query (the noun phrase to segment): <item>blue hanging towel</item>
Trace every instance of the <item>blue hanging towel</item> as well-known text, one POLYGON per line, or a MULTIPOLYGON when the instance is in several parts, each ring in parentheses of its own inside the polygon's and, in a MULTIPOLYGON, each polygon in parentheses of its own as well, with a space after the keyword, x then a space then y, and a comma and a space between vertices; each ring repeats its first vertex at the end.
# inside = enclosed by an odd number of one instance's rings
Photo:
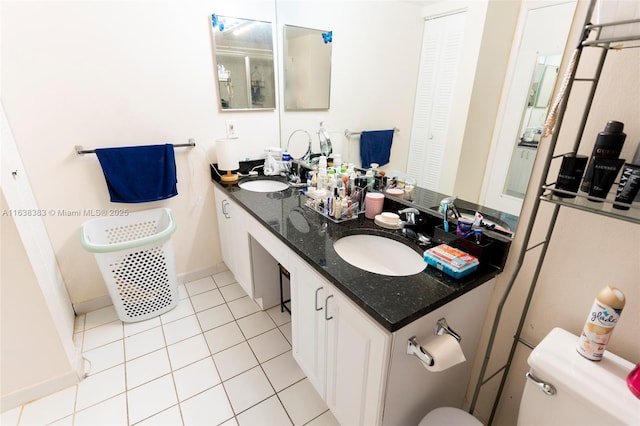
POLYGON ((95 150, 102 168, 112 202, 127 203, 136 203, 156 201, 169 198, 177 195, 177 184, 174 150, 172 143, 163 145, 137 146, 132 147, 104 148, 95 150))
POLYGON ((394 134, 394 129, 390 130, 362 131, 360 139, 360 146, 361 166, 364 168, 368 168, 371 163, 376 163, 382 166, 388 163, 390 158, 390 152, 394 134))

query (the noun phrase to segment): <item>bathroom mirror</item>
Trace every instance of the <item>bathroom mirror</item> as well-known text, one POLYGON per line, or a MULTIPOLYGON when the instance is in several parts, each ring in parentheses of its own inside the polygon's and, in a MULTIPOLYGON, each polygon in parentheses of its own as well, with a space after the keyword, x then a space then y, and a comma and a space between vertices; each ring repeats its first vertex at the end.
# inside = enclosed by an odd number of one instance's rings
POLYGON ((213 40, 215 63, 215 76, 217 83, 219 106, 221 111, 238 110, 275 109, 275 87, 272 24, 268 22, 236 18, 213 14, 211 18, 211 28, 213 40))
POLYGON ((514 148, 503 190, 504 194, 522 199, 526 192, 534 161, 550 102, 552 93, 556 83, 561 59, 561 55, 539 55, 534 66, 527 101, 523 111, 519 129, 517 142, 514 148))
POLYGON ((288 25, 284 25, 284 105, 286 111, 309 110, 324 110, 329 109, 330 99, 331 69, 332 39, 332 32, 288 25))

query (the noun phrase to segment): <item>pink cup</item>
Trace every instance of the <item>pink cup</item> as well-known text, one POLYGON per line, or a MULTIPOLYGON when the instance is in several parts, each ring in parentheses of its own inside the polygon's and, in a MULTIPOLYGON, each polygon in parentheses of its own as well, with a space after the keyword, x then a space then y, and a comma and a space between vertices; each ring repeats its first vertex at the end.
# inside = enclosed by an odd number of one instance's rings
POLYGON ((383 193, 370 192, 366 194, 365 205, 365 217, 369 219, 373 219, 382 212, 383 209, 384 197, 383 193))

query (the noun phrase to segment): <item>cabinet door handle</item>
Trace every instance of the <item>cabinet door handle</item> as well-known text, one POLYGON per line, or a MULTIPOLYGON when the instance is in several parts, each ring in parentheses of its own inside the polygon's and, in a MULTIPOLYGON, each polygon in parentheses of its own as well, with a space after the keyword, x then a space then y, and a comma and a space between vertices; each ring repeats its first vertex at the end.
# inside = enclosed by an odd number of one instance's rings
POLYGON ((333 319, 333 316, 328 317, 327 315, 328 311, 328 300, 333 297, 335 296, 331 294, 332 295, 327 296, 325 300, 325 320, 328 320, 326 321, 333 319))
POLYGON ((227 207, 229 204, 226 200, 222 200, 221 204, 222 206, 222 211, 225 218, 229 218, 231 217, 227 209, 227 207))
POLYGON ((323 307, 318 307, 317 302, 318 296, 318 292, 324 288, 322 287, 320 287, 316 289, 315 294, 315 299, 314 306, 316 311, 319 311, 323 309, 323 307))

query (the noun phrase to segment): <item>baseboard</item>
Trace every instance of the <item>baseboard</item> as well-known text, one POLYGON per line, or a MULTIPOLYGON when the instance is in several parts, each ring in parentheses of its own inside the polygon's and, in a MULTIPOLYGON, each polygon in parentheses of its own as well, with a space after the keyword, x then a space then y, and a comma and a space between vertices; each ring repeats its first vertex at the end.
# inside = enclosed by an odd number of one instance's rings
MULTIPOLYGON (((222 261, 217 265, 185 273, 177 274, 176 278, 179 285, 183 285, 188 282, 194 281, 222 272, 228 270, 227 266, 222 261)), ((76 314, 77 315, 81 315, 112 305, 112 300, 108 294, 91 300, 74 304, 73 303, 73 308, 76 314)))
POLYGON ((78 383, 80 379, 75 371, 70 371, 62 375, 43 382, 37 383, 9 394, 1 396, 0 403, 1 411, 4 412, 11 409, 59 391, 78 383))

